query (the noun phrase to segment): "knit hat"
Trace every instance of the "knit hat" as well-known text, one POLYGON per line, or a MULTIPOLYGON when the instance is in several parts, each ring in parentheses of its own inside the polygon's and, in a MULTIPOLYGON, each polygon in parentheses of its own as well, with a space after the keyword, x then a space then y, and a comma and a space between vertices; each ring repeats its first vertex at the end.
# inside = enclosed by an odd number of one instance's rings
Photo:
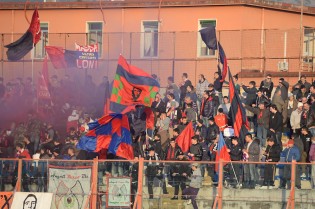
POLYGON ((287 144, 290 145, 294 145, 294 140, 290 139, 287 144))

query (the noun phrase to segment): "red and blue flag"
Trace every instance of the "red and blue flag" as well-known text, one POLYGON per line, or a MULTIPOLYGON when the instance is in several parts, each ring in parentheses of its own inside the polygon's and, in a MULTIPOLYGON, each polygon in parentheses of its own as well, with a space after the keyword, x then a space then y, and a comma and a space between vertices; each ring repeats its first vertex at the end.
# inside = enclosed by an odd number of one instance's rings
POLYGON ((116 73, 113 84, 112 93, 110 99, 110 111, 114 113, 124 113, 131 109, 132 106, 143 105, 147 107, 151 107, 151 105, 155 98, 156 93, 159 91, 159 85, 158 81, 154 79, 151 75, 136 67, 128 64, 124 57, 120 55, 117 68, 116 73))
MULTIPOLYGON (((230 157, 229 153, 228 153, 226 144, 222 134, 222 132, 220 132, 218 144, 217 148, 216 159, 215 158, 216 162, 215 169, 217 172, 219 169, 219 164, 218 162, 222 159, 224 161, 230 161, 231 160, 230 157)), ((225 166, 226 162, 224 164, 225 166)))
POLYGON ((77 67, 77 61, 82 54, 84 52, 69 50, 64 50, 63 48, 55 46, 46 46, 45 48, 48 55, 55 69, 78 68, 77 67))
POLYGON ((32 16, 32 21, 31 19, 30 25, 27 31, 17 40, 16 41, 5 46, 8 49, 6 53, 9 61, 17 61, 23 58, 26 54, 30 52, 33 48, 39 41, 41 37, 41 32, 39 16, 38 11, 39 10, 35 9, 32 16))
POLYGON ((91 152, 98 152, 103 149, 108 150, 108 153, 111 153, 122 158, 129 159, 129 160, 134 159, 134 155, 133 151, 131 134, 130 131, 128 118, 126 115, 118 114, 110 114, 103 117, 94 122, 88 124, 89 128, 89 132, 85 135, 81 137, 79 142, 77 148, 91 152))
POLYGON ((230 108, 230 112, 229 114, 231 118, 234 130, 234 135, 240 138, 241 140, 242 145, 245 138, 245 137, 248 132, 248 123, 245 110, 243 106, 240 98, 238 93, 235 89, 235 86, 231 72, 228 69, 229 75, 229 95, 231 107, 230 108))

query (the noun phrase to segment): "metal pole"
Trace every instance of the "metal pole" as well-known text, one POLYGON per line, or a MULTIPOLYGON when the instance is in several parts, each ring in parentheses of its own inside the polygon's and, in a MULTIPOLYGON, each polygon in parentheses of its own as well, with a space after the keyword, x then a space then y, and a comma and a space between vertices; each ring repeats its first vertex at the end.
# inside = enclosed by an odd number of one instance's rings
POLYGON ((92 202, 91 204, 93 209, 96 208, 97 202, 97 191, 98 185, 97 187, 98 179, 98 159, 96 158, 94 158, 93 163, 93 173, 92 177, 93 175, 92 186, 92 202))
POLYGON ((137 209, 142 209, 142 197, 143 181, 143 177, 144 171, 143 173, 144 167, 144 158, 141 157, 139 160, 139 165, 138 182, 137 199, 137 209))
POLYGON ((3 78, 4 72, 4 57, 3 59, 4 55, 4 34, 0 34, 2 35, 1 45, 1 49, 2 53, 0 54, 2 54, 1 59, 1 67, 2 71, 1 75, 3 78))
POLYGON ((223 190, 223 161, 224 160, 220 159, 219 164, 219 175, 218 190, 218 209, 222 209, 222 198, 223 194, 222 196, 223 190))
POLYGON ((172 70, 172 76, 174 80, 175 78, 174 79, 175 74, 175 65, 176 51, 176 34, 177 33, 173 32, 173 55, 172 70))
POLYGON ((132 32, 130 32, 130 53, 129 51, 130 55, 129 61, 130 65, 132 61, 132 53, 131 55, 132 51, 132 32))
POLYGON ((295 187, 296 171, 296 160, 293 160, 291 164, 291 183, 290 194, 289 198, 287 202, 287 206, 286 209, 294 209, 295 207, 295 187))
POLYGON ((301 6, 300 21, 300 53, 299 51, 300 55, 300 73, 303 69, 303 47, 304 43, 303 45, 304 40, 303 33, 303 14, 304 0, 301 0, 301 6))
POLYGON ((16 186, 15 191, 19 192, 20 190, 21 192, 21 188, 22 174, 22 159, 19 159, 18 162, 18 174, 16 186))

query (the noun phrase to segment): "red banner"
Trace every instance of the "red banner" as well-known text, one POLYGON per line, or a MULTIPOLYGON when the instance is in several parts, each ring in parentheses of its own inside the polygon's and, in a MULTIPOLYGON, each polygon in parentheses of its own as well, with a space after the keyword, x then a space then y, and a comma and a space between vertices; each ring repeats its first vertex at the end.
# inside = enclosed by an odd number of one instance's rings
POLYGON ((45 58, 43 63, 43 67, 42 72, 39 77, 38 79, 37 92, 37 97, 40 99, 45 99, 50 100, 51 98, 48 88, 47 82, 48 78, 43 77, 45 76, 48 76, 48 67, 47 58, 45 58))

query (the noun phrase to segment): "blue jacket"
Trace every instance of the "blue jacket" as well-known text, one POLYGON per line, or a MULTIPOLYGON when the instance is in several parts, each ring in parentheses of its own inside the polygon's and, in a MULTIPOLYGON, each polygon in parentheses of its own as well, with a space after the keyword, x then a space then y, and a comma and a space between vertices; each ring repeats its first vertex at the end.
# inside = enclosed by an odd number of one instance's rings
POLYGON ((292 162, 292 160, 296 160, 297 162, 301 160, 300 159, 301 155, 299 150, 297 146, 295 145, 291 148, 286 148, 286 149, 282 151, 281 156, 285 158, 285 162, 292 162))

